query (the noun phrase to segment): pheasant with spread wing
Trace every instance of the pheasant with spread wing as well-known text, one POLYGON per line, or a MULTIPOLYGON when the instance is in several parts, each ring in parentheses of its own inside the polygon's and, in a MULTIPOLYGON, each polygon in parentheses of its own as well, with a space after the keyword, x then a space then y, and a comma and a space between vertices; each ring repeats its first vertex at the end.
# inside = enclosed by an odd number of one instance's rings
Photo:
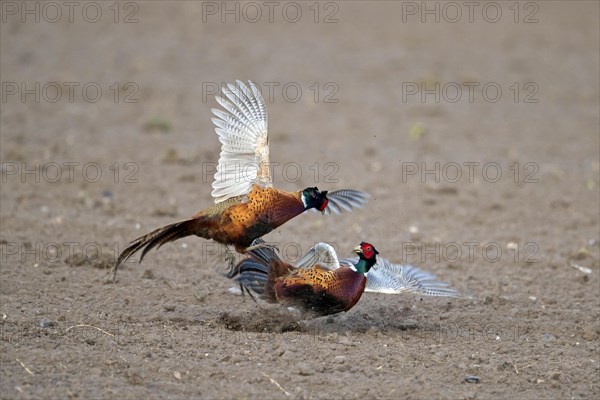
POLYGON ((311 187, 297 192, 284 191, 273 187, 269 161, 268 119, 264 100, 257 87, 250 80, 247 86, 238 80, 237 85, 229 84, 222 91, 226 98, 215 97, 223 109, 213 109, 215 130, 222 145, 220 157, 214 179, 212 195, 216 203, 188 219, 165 226, 140 237, 129 243, 119 256, 113 269, 113 279, 119 265, 141 249, 140 262, 151 248, 192 235, 213 240, 224 245, 233 245, 238 253, 242 253, 255 248, 254 241, 309 209, 314 209, 326 214, 348 211, 363 206, 368 200, 369 194, 360 191, 347 189, 330 192, 311 187))
POLYGON ((438 280, 436 276, 413 266, 394 264, 381 257, 373 245, 363 242, 353 250, 358 255, 352 258, 339 260, 333 247, 325 243, 319 243, 314 246, 293 266, 281 260, 273 250, 265 247, 251 250, 248 257, 236 265, 229 275, 241 285, 243 291, 272 303, 281 303, 318 315, 328 315, 350 310, 359 300, 364 292, 393 293, 411 292, 431 296, 459 297, 459 294, 445 283, 438 280))

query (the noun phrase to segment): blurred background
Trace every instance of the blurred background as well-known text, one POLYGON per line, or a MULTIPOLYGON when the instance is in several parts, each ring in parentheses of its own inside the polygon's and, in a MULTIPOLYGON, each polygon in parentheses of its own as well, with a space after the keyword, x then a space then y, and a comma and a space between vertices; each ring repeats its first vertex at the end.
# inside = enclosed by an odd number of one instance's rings
MULTIPOLYGON (((498 163, 504 176, 521 183, 528 174, 539 180, 541 174, 551 174, 545 181, 517 190, 518 185, 510 185, 510 190, 548 199, 548 189, 560 199, 579 191, 586 195, 597 195, 598 157, 598 114, 597 5, 585 2, 517 3, 510 5, 492 2, 466 6, 459 3, 377 2, 288 2, 263 5, 259 2, 182 2, 172 7, 163 2, 85 3, 74 6, 5 2, 2 10, 2 161, 25 161, 27 166, 8 167, 7 183, 20 183, 23 170, 52 161, 60 164, 60 175, 76 174, 65 196, 82 189, 94 196, 108 190, 118 198, 118 206, 139 216, 153 206, 147 202, 129 201, 146 184, 169 195, 161 199, 178 205, 176 211, 189 216, 209 201, 211 173, 209 164, 218 161, 219 148, 210 119, 216 91, 227 82, 253 79, 267 95, 273 162, 281 162, 280 185, 289 189, 315 184, 328 187, 327 176, 339 181, 335 186, 351 185, 398 201, 371 203, 371 211, 402 213, 402 206, 424 182, 435 186, 444 179, 443 168, 450 162, 459 163, 463 182, 472 168, 473 180, 483 181, 484 167, 488 162, 498 163), (553 179, 562 180, 564 173, 573 174, 566 190, 551 190, 553 179), (289 161, 300 164, 300 177, 295 165, 283 171, 289 161), (130 173, 140 184, 124 183, 130 173), (103 176, 92 183, 98 169, 103 176), (421 176, 429 168, 434 174, 421 176), (481 163, 470 167, 463 162, 481 163)), ((27 208, 34 219, 49 192, 37 191, 27 208)), ((3 212, 16 212, 14 198, 5 197, 3 212)), ((403 230, 406 218, 381 224, 403 230)), ((500 204, 499 185, 487 185, 500 204)), ((46 171, 52 181, 54 171, 46 171)))

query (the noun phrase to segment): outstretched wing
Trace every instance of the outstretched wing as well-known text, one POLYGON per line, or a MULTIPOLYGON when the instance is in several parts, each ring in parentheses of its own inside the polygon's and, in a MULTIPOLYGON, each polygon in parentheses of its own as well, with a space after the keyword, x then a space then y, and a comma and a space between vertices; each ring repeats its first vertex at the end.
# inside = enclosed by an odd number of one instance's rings
POLYGON ((248 194, 255 183, 267 187, 273 186, 269 168, 269 158, 268 121, 266 108, 262 95, 256 86, 250 80, 247 85, 237 80, 235 85, 229 84, 221 91, 226 98, 217 96, 216 100, 224 109, 211 109, 216 118, 212 118, 216 132, 222 145, 219 161, 215 175, 212 194, 216 204, 235 196, 248 194))
POLYGON ((310 248, 302 258, 296 262, 295 267, 298 268, 309 268, 317 264, 328 270, 334 270, 340 267, 338 258, 334 248, 329 244, 321 242, 310 248))
MULTIPOLYGON (((372 292, 394 294, 409 292, 430 296, 460 297, 460 294, 446 283, 441 281, 433 274, 411 265, 394 264, 384 258, 377 256, 377 263, 366 274, 367 279, 366 292, 372 292)), ((344 259, 339 262, 343 264, 354 263, 358 262, 358 257, 344 259)))
POLYGON ((329 201, 323 213, 326 215, 333 214, 339 214, 343 211, 351 211, 356 208, 362 208, 367 203, 370 196, 369 194, 361 191, 349 189, 343 189, 327 193, 327 197, 329 201))

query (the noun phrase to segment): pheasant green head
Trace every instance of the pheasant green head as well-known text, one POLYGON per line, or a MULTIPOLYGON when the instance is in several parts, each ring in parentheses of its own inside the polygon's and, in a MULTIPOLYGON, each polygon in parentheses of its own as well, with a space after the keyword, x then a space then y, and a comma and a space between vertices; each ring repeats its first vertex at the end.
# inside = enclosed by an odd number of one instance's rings
POLYGON ((376 257, 379 253, 374 246, 369 243, 365 242, 361 242, 353 251, 359 256, 359 260, 355 266, 358 273, 366 274, 370 269, 376 262, 376 257))
POLYGON ((311 188, 307 188, 302 191, 302 201, 306 210, 314 208, 323 213, 329 202, 327 195, 328 191, 320 191, 316 186, 311 188))

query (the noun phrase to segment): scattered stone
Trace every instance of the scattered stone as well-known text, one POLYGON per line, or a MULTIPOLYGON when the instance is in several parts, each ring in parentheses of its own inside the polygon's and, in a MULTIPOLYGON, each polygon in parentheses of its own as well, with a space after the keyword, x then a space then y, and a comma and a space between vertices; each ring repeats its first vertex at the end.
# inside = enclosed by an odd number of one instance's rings
POLYGON ((299 374, 302 376, 309 376, 314 375, 315 371, 309 365, 305 363, 303 363, 299 365, 299 374))
POLYGON ((467 375, 469 376, 465 377, 465 382, 470 383, 478 383, 480 382, 480 378, 478 376, 472 375, 467 375))
POLYGON ((171 312, 175 311, 176 307, 175 305, 166 305, 165 304, 164 309, 167 312, 171 312))
POLYGON ((40 320, 39 326, 43 329, 52 327, 56 326, 56 322, 45 318, 44 318, 40 320))
POLYGON ((242 295, 242 293, 241 289, 237 286, 233 286, 228 289, 228 292, 235 295, 242 295))
POLYGON ((416 329, 418 326, 418 324, 416 320, 412 319, 408 319, 399 324, 399 329, 403 331, 416 329))
POLYGON ((95 340, 91 338, 87 338, 85 341, 86 344, 91 345, 91 346, 96 344, 96 341, 95 340))

